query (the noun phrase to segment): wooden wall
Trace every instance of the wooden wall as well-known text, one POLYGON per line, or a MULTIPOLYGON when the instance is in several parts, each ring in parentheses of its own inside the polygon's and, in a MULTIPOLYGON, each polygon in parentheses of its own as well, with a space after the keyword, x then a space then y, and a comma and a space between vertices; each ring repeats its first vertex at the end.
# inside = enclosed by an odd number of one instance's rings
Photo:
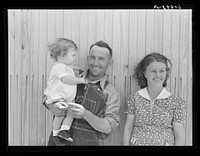
POLYGON ((8 110, 8 141, 9 145, 46 145, 51 128, 52 116, 51 112, 45 109, 42 103, 43 92, 47 85, 46 81, 53 63, 47 50, 47 44, 53 42, 56 38, 65 37, 74 40, 77 44, 80 50, 76 64, 83 69, 87 69, 86 59, 90 45, 99 40, 103 40, 109 44, 113 50, 113 65, 108 71, 108 78, 116 87, 120 93, 121 98, 120 121, 120 125, 111 135, 107 140, 108 145, 122 145, 122 140, 123 128, 126 116, 124 115, 126 97, 132 92, 140 89, 132 78, 134 66, 147 54, 154 51, 159 52, 170 58, 173 64, 172 74, 168 82, 168 87, 174 95, 182 97, 187 103, 186 145, 192 145, 192 10, 108 10, 18 10, 10 9, 8 12, 8 55, 9 59, 8 66, 9 97, 8 110))

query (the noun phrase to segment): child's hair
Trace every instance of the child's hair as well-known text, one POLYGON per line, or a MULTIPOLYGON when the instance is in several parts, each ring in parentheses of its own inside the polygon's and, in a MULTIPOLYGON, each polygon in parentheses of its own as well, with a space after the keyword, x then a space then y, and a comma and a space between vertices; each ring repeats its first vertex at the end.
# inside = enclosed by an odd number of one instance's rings
POLYGON ((49 45, 48 46, 50 53, 51 58, 55 60, 56 61, 57 61, 57 57, 60 56, 61 56, 61 57, 66 55, 68 50, 71 49, 77 50, 78 48, 76 44, 75 45, 74 41, 64 38, 59 38, 58 40, 53 43, 49 45))
POLYGON ((144 74, 146 71, 146 70, 150 63, 155 62, 161 62, 165 64, 166 66, 166 76, 165 80, 163 84, 163 87, 166 87, 167 85, 167 81, 169 77, 170 72, 172 67, 172 63, 171 62, 168 58, 163 55, 162 54, 153 52, 154 53, 151 53, 145 56, 138 64, 135 69, 133 76, 138 82, 138 86, 139 84, 140 88, 143 88, 147 87, 147 80, 144 75, 144 74))

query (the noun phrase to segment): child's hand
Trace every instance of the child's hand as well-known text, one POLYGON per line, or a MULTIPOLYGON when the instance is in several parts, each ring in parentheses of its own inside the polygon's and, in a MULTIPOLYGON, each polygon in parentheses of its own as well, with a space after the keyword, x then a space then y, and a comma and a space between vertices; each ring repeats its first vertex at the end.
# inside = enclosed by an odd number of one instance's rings
POLYGON ((73 116, 74 117, 78 119, 84 118, 86 113, 86 109, 81 105, 76 103, 68 103, 70 108, 70 111, 73 116))
POLYGON ((88 84, 89 82, 85 77, 85 84, 88 84))
POLYGON ((58 102, 54 105, 56 106, 60 109, 67 109, 67 107, 68 107, 66 102, 58 102))
POLYGON ((69 106, 72 111, 81 112, 85 109, 84 108, 82 105, 75 103, 72 102, 68 103, 68 108, 69 106))
POLYGON ((83 77, 83 73, 84 73, 80 68, 76 67, 74 67, 73 70, 75 74, 75 77, 79 78, 83 77))

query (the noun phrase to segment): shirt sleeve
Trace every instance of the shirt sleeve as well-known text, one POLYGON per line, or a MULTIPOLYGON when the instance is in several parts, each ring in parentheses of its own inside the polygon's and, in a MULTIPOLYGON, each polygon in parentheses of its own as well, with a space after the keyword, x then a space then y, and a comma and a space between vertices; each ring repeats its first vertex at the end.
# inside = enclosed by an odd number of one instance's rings
POLYGON ((115 86, 111 87, 111 85, 110 85, 106 87, 108 96, 106 104, 105 116, 104 117, 109 123, 111 126, 112 130, 116 128, 119 124, 119 117, 120 101, 120 96, 116 89, 113 87, 115 86))
POLYGON ((174 109, 175 107, 174 111, 173 122, 177 122, 184 123, 186 118, 186 105, 184 100, 180 98, 176 98, 174 102, 174 106, 175 104, 174 109))
POLYGON ((54 74, 56 77, 60 78, 64 77, 62 76, 72 75, 71 72, 70 68, 63 64, 59 63, 58 63, 54 65, 51 71, 53 75, 54 74))
POLYGON ((127 99, 127 108, 125 112, 126 113, 130 114, 134 114, 135 112, 135 99, 133 93, 131 96, 130 94, 128 98, 127 99))

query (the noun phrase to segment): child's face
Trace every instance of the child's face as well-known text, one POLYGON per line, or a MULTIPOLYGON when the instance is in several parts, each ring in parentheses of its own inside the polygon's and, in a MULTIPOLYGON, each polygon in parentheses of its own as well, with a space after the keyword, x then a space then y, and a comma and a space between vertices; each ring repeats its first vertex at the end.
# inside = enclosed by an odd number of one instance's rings
POLYGON ((78 52, 72 49, 69 49, 66 55, 64 56, 63 57, 63 62, 67 65, 73 65, 76 59, 76 53, 78 52))

